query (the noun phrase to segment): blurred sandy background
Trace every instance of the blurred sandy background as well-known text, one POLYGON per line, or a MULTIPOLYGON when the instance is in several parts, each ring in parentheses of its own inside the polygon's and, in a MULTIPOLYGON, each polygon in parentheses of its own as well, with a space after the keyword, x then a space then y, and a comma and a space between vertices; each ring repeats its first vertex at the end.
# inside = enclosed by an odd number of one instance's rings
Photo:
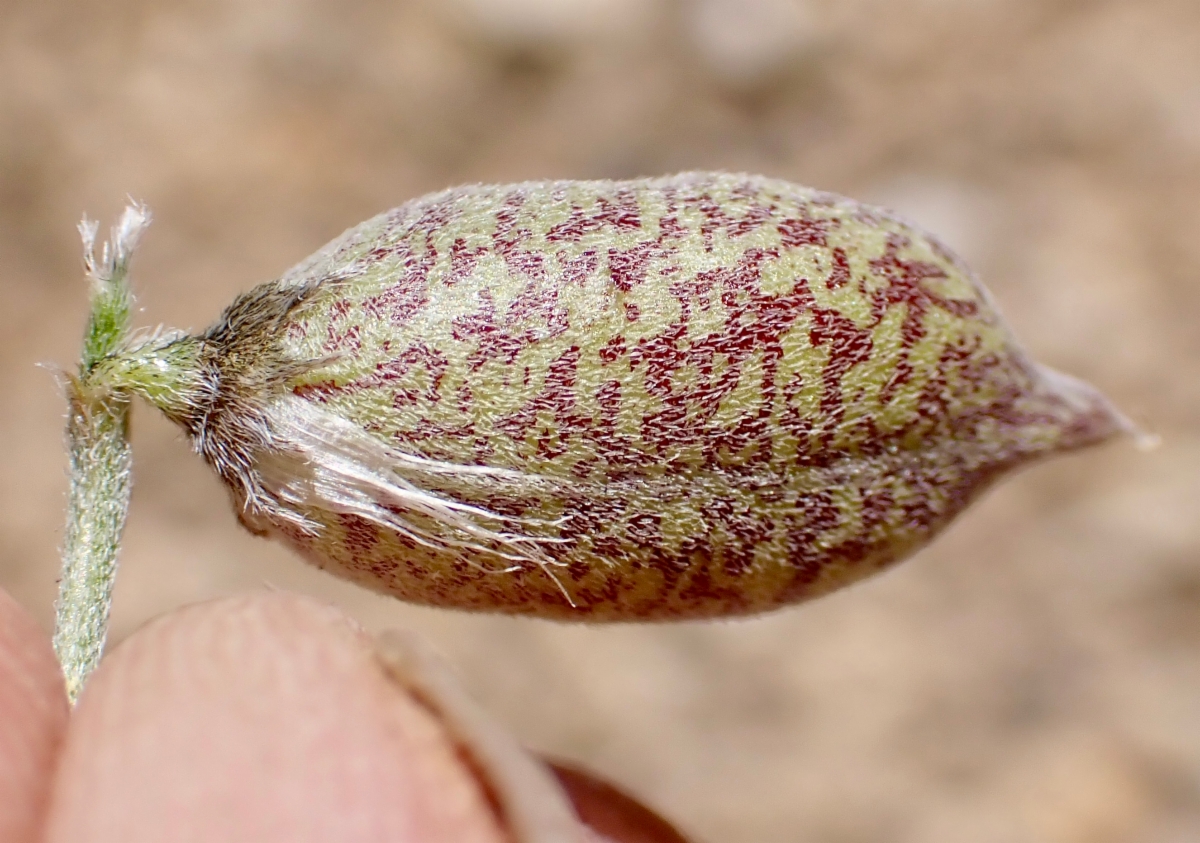
POLYGON ((0 351, 6 388, 0 401, 0 581, 50 627, 65 484, 60 393, 40 361, 68 364, 76 358, 86 299, 74 226, 83 210, 109 224, 128 193, 151 204, 157 216, 134 266, 144 323, 203 328, 237 292, 278 274, 348 226, 416 195, 456 183, 551 177, 624 177, 706 167, 761 172, 884 203, 938 232, 980 269, 1022 338, 1045 361, 1097 383, 1165 443, 1147 456, 1125 443, 1032 469, 998 489, 925 553, 886 576, 809 606, 750 622, 590 629, 414 609, 339 583, 238 529, 219 484, 170 427, 142 406, 135 414, 136 489, 115 605, 115 639, 179 604, 271 584, 332 599, 373 629, 401 625, 423 629, 458 666, 472 691, 530 746, 584 763, 626 784, 708 843, 1192 842, 1200 838, 1200 8, 1194 0, 401 0, 220 0, 213 2, 26 0, 0 5, 0 351))

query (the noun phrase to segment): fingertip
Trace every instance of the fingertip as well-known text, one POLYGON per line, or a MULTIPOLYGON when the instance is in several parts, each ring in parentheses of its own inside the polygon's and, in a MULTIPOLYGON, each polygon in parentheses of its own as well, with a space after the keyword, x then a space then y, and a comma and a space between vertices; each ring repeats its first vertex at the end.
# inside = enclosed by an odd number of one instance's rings
POLYGON ((339 839, 370 841, 497 841, 503 839, 483 793, 435 718, 387 679, 375 658, 370 639, 336 609, 296 595, 258 593, 193 607, 165 616, 138 631, 108 656, 81 697, 63 752, 50 814, 48 839, 105 841, 251 839, 263 842, 339 839))
POLYGON ((67 725, 69 714, 61 673, 47 636, 29 614, 6 592, 0 591, 0 841, 36 840, 45 814, 55 757, 67 725))

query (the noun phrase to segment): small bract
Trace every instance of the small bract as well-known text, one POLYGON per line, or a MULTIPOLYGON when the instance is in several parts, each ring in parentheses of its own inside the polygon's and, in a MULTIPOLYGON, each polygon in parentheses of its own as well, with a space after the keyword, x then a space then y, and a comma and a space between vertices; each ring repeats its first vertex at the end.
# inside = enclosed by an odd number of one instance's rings
POLYGON ((458 188, 415 200, 350 230, 280 278, 238 298, 214 328, 199 336, 155 337, 111 360, 112 378, 141 393, 181 426, 230 489, 245 526, 282 539, 322 568, 402 599, 443 606, 585 620, 667 619, 751 614, 810 598, 880 570, 922 546, 1000 475, 1031 460, 1103 441, 1128 425, 1093 388, 1035 364, 1021 351, 972 272, 936 240, 878 208, 780 181, 753 176, 691 173, 667 178, 614 182, 546 182, 458 188))

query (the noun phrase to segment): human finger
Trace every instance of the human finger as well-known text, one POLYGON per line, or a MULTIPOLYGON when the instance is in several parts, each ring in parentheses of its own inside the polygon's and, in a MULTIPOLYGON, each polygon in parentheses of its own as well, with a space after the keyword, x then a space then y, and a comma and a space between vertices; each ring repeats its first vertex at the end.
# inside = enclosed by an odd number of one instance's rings
POLYGON ((48 637, 22 607, 7 592, 0 591, 0 841, 18 843, 37 839, 45 813, 56 752, 66 730, 69 713, 61 674, 48 637))
POLYGON ((47 841, 262 841, 443 841, 490 843, 504 839, 485 794, 434 716, 388 679, 374 657, 371 640, 336 610, 297 596, 261 593, 184 609, 154 621, 114 650, 94 675, 79 701, 63 750, 49 814, 47 841))

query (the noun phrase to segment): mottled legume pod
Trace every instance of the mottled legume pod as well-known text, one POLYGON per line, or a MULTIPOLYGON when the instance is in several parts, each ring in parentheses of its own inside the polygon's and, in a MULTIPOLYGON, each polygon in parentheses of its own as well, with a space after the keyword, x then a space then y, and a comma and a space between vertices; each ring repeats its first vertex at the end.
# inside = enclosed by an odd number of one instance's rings
POLYGON ((148 344, 119 361, 129 381, 183 427, 232 491, 243 524, 286 541, 313 563, 376 590, 426 604, 586 620, 664 619, 749 614, 810 598, 878 571, 922 546, 998 476, 1033 459, 1102 441, 1126 425, 1096 390, 1030 362, 969 270, 936 240, 878 208, 767 178, 701 173, 626 182, 549 182, 457 188, 413 201, 350 230, 283 276, 240 297, 204 335, 148 344))

